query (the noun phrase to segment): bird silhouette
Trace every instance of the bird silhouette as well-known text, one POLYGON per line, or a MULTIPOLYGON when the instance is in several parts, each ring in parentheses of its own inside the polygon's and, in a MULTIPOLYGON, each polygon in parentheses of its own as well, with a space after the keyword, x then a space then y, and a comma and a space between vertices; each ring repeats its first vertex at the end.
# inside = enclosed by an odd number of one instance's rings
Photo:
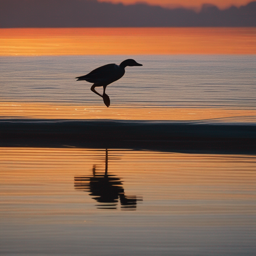
POLYGON ((138 63, 134 60, 132 59, 128 59, 123 61, 120 65, 114 64, 108 64, 95 69, 86 75, 78 77, 76 77, 77 81, 84 80, 93 84, 91 87, 91 91, 103 98, 104 103, 108 108, 110 105, 110 99, 108 95, 106 93, 106 87, 110 84, 119 79, 125 74, 125 67, 128 66, 141 66, 143 65, 138 63), (100 87, 102 86, 103 88, 103 93, 102 95, 95 90, 95 87, 100 87))

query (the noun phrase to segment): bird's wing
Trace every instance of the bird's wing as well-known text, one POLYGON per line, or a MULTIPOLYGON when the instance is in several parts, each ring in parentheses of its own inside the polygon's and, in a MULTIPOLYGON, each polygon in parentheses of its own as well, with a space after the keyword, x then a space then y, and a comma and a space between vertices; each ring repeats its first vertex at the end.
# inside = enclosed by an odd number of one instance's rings
POLYGON ((88 74, 83 77, 83 79, 89 82, 96 83, 104 83, 110 81, 115 80, 115 77, 118 72, 119 66, 118 66, 115 64, 109 64, 102 66, 92 71, 88 74))
POLYGON ((92 71, 88 74, 84 76, 78 77, 77 76, 78 80, 85 80, 88 82, 94 83, 98 85, 104 86, 109 84, 119 79, 124 75, 125 71, 124 69, 119 66, 115 64, 108 64, 103 66, 102 66, 92 71))
POLYGON ((117 65, 115 64, 109 64, 105 65, 95 69, 86 75, 86 77, 106 77, 113 72, 115 72, 117 65))
POLYGON ((78 77, 77 76, 78 80, 85 80, 89 82, 96 82, 93 80, 97 79, 100 79, 108 76, 112 69, 113 71, 114 69, 114 65, 116 64, 108 64, 106 65, 105 65, 95 69, 89 73, 85 75, 78 77))

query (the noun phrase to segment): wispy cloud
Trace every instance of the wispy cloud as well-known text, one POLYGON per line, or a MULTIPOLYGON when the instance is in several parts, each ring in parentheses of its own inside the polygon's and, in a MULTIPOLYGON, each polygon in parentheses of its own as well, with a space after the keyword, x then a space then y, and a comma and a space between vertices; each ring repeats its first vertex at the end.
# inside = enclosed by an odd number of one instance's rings
POLYGON ((213 5, 203 5, 202 9, 198 12, 191 9, 181 8, 170 9, 158 6, 153 6, 143 3, 128 5, 99 2, 95 0, 9 0, 0 0, 0 28, 23 27, 252 27, 256 26, 256 1, 250 3, 244 6, 238 7, 233 6, 223 10, 213 5))

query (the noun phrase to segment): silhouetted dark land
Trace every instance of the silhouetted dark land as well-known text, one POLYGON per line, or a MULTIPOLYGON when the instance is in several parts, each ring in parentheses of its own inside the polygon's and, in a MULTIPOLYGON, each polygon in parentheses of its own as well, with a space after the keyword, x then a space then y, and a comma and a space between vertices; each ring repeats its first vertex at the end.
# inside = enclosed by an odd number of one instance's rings
POLYGON ((125 73, 125 68, 128 66, 141 66, 143 65, 138 63, 134 60, 132 59, 128 59, 123 61, 120 65, 112 64, 108 64, 95 69, 88 74, 83 76, 77 77, 77 81, 83 81, 83 80, 94 84, 91 86, 91 91, 103 98, 104 103, 108 108, 110 105, 110 99, 108 95, 106 94, 106 90, 107 86, 115 81, 120 79, 125 73), (95 87, 103 87, 103 93, 102 95, 95 90, 95 87))
POLYGON ((36 0, 0 0, 0 28, 27 27, 251 27, 256 26, 256 1, 252 2, 244 6, 238 8, 233 6, 224 10, 219 9, 213 5, 204 5, 200 12, 195 11, 190 9, 182 8, 169 9, 158 6, 151 6, 144 3, 129 5, 107 3, 94 0, 36 0))
POLYGON ((161 151, 213 153, 256 154, 256 124, 210 123, 184 122, 167 122, 162 121, 154 122, 147 121, 89 120, 0 120, 0 146, 18 146, 63 147, 72 146, 88 148, 118 148, 145 149, 161 151))
POLYGON ((105 173, 97 173, 96 165, 93 166, 92 171, 93 176, 76 176, 74 179, 74 185, 76 189, 91 193, 90 196, 99 203, 98 208, 101 209, 117 209, 118 199, 120 200, 121 207, 125 209, 136 209, 137 201, 142 201, 142 199, 139 199, 135 196, 129 196, 125 195, 125 194, 122 182, 118 177, 114 175, 110 175, 108 172, 108 149, 106 149, 105 162, 105 173))

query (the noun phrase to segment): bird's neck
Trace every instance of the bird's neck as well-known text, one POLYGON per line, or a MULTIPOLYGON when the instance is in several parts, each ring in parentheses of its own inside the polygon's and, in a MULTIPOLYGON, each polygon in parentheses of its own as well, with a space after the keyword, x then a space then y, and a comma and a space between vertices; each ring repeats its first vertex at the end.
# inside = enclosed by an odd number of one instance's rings
POLYGON ((124 69, 125 69, 126 65, 127 66, 124 60, 119 66, 124 69))

